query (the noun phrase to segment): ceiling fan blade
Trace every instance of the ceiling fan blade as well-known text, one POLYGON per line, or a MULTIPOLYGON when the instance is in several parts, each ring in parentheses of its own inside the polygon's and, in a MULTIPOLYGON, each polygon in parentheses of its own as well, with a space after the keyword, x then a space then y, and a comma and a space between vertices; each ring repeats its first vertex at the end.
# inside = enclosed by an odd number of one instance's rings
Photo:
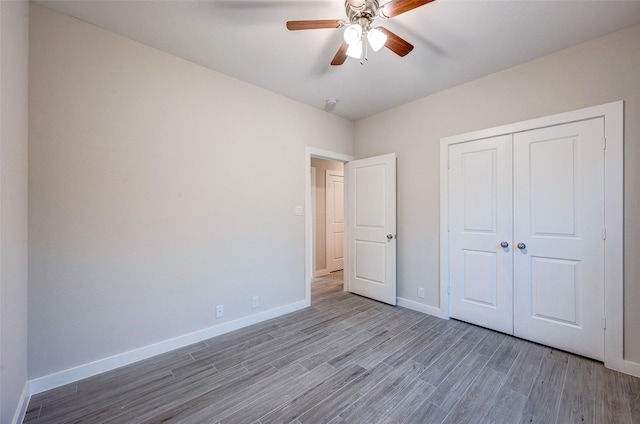
POLYGON ((405 40, 383 27, 376 27, 381 31, 387 36, 387 40, 384 47, 386 47, 398 55, 403 57, 413 50, 414 46, 405 40))
POLYGON ((339 20, 302 20, 300 21, 288 21, 286 24, 287 29, 292 31, 299 30, 321 29, 328 28, 339 28, 343 23, 339 20))
POLYGON ((382 7, 382 12, 386 17, 391 18, 414 9, 427 4, 435 0, 393 0, 382 7))
POLYGON ((339 48, 331 63, 332 66, 336 66, 344 64, 347 58, 347 50, 349 46, 346 42, 343 42, 341 46, 339 48))

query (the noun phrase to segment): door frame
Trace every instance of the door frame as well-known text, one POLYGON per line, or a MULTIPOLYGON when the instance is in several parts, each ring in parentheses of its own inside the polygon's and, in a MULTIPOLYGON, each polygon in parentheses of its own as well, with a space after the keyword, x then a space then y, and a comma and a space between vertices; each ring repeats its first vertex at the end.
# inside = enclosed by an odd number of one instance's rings
MULTIPOLYGON (((305 284, 305 301, 306 306, 311 306, 311 283, 313 272, 313 220, 312 197, 311 174, 311 158, 316 158, 346 163, 355 159, 355 157, 351 155, 330 151, 309 146, 306 146, 305 151, 305 209, 308 213, 305 213, 305 284)), ((345 280, 344 289, 348 290, 347 283, 345 280)), ((345 275, 347 265, 345 260, 345 275)), ((345 204, 347 195, 345 191, 345 204)))
POLYGON ((602 117, 605 123, 604 139, 606 144, 605 159, 605 226, 606 230, 605 247, 605 313, 606 319, 605 342, 605 358, 604 362, 606 367, 640 377, 640 364, 624 360, 623 333, 624 300, 623 295, 623 170, 624 101, 610 103, 506 125, 440 139, 440 308, 443 316, 449 316, 449 234, 448 157, 449 145, 502 135, 515 133, 567 123, 602 117))

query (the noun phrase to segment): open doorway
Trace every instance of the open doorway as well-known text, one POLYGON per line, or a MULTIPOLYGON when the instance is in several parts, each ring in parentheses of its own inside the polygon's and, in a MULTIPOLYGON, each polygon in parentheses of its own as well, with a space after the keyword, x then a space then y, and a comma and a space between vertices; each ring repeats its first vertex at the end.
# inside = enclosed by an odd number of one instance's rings
POLYGON ((342 270, 344 265, 344 163, 316 158, 311 158, 312 174, 315 174, 315 182, 312 175, 312 198, 313 228, 313 277, 318 277, 342 270))
POLYGON ((311 304, 312 293, 317 291, 312 290, 312 284, 333 287, 334 291, 339 285, 339 290, 344 290, 344 274, 343 269, 345 264, 344 237, 344 213, 345 195, 344 166, 347 161, 354 160, 352 156, 311 148, 307 148, 306 155, 307 176, 306 193, 306 209, 311 213, 307 213, 306 228, 306 241, 305 292, 307 303, 311 304))
POLYGON ((313 226, 312 236, 313 254, 313 272, 311 296, 313 301, 327 292, 343 290, 344 244, 344 206, 345 202, 344 179, 344 163, 336 161, 311 157, 311 179, 313 226))
POLYGON ((395 153, 355 160, 350 156, 307 147, 305 158, 305 208, 308 212, 305 219, 305 303, 311 307, 311 282, 313 275, 313 245, 312 180, 311 158, 327 159, 347 163, 344 182, 347 189, 344 196, 347 212, 344 220, 346 239, 347 248, 344 255, 344 290, 393 305, 397 304, 396 254, 397 250, 396 233, 396 166, 397 158, 395 153))
POLYGON ((344 287, 343 271, 344 267, 344 163, 327 159, 311 158, 311 182, 313 225, 313 277, 311 281, 311 298, 313 302, 326 295, 335 291, 342 291, 344 287))

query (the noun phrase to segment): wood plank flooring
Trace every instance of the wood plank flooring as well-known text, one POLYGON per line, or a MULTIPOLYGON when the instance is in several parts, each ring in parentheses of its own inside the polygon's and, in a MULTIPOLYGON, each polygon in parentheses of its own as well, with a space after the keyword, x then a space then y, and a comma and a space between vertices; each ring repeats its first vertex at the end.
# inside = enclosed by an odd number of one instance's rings
POLYGON ((312 307, 43 393, 33 395, 24 423, 210 423, 214 424, 331 423, 523 423, 547 424, 583 423, 640 424, 640 379, 606 369, 600 363, 454 320, 443 320, 399 307, 393 307, 343 292, 341 272, 314 281, 312 288, 312 307))

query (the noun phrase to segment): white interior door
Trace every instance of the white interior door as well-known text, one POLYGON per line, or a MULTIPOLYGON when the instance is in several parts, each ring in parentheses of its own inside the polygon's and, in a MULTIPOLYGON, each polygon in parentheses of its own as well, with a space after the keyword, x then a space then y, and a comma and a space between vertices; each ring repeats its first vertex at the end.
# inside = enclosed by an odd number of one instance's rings
POLYGON ((326 170, 326 187, 325 191, 326 201, 326 252, 327 270, 331 272, 343 269, 344 251, 344 176, 342 171, 326 170))
POLYGON ((515 335, 600 360, 604 359, 604 146, 604 124, 602 118, 519 133, 514 136, 514 242, 514 324, 515 335))
POLYGON ((396 154, 387 155, 352 161, 347 163, 348 207, 348 251, 349 265, 345 276, 350 291, 394 306, 396 302, 396 154))
POLYGON ((512 151, 512 135, 506 135, 482 140, 452 145, 449 152, 450 246, 450 316, 506 333, 513 333, 512 272, 512 212, 512 177, 511 173, 512 151))

